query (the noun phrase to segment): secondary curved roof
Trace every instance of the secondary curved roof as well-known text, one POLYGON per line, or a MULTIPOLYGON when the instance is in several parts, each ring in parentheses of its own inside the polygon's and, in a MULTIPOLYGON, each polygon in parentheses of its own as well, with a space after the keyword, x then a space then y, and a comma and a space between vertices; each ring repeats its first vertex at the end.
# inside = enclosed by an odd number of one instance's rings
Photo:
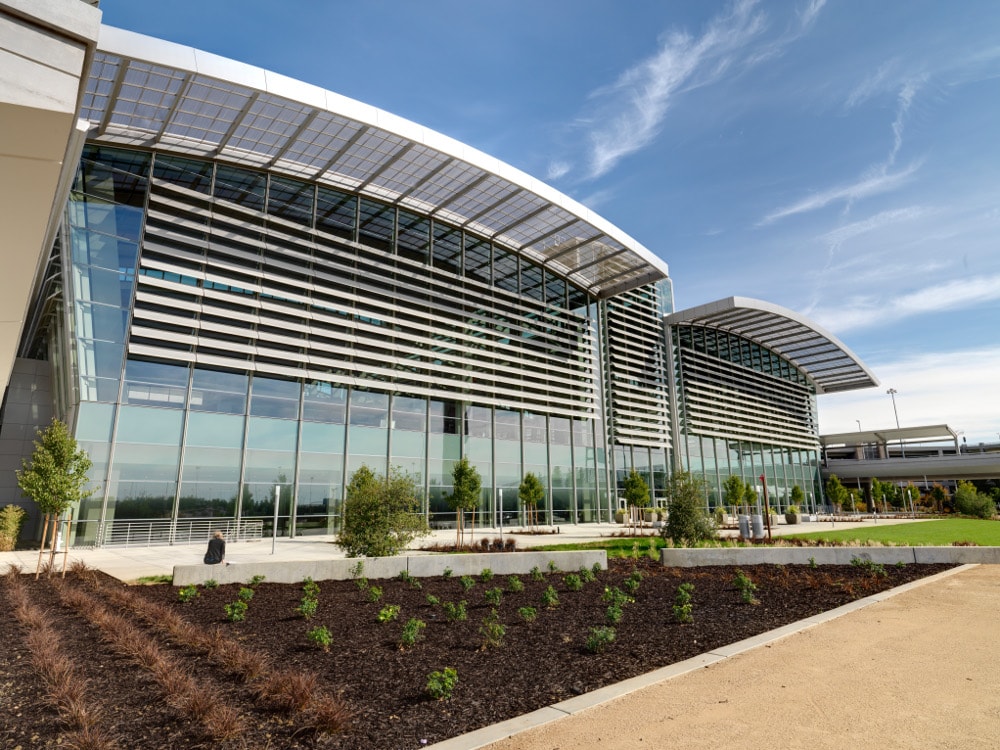
POLYGON ((777 305, 754 299, 739 297, 725 299, 676 312, 665 317, 666 324, 693 324, 720 329, 745 337, 781 355, 794 364, 814 382, 818 394, 838 392, 877 386, 879 382, 872 372, 835 336, 799 314, 777 305))
POLYGON ((511 166, 444 135, 347 97, 268 71, 191 48, 103 25, 79 116, 94 124, 88 139, 212 158, 277 172, 354 191, 431 216, 489 238, 550 269, 598 297, 607 297, 668 276, 668 265, 635 240, 576 201, 511 166))

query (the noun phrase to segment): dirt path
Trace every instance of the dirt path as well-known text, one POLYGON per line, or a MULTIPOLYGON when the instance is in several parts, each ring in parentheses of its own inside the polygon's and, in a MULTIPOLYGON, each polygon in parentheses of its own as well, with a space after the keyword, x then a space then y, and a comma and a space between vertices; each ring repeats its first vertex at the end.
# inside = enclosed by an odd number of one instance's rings
POLYGON ((733 657, 706 669, 645 689, 602 706, 488 746, 490 750, 566 750, 589 747, 610 750, 644 748, 798 748, 823 749, 1000 748, 1000 566, 979 566, 905 593, 759 649, 733 657))

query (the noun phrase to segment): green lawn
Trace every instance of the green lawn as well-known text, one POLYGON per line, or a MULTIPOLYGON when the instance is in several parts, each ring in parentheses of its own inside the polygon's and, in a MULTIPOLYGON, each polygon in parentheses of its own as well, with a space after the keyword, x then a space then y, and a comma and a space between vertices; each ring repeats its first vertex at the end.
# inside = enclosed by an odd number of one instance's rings
POLYGON ((893 525, 830 529, 806 534, 795 535, 791 538, 838 541, 884 542, 912 546, 949 546, 956 542, 973 542, 981 546, 1000 546, 1000 522, 996 521, 958 518, 893 525))

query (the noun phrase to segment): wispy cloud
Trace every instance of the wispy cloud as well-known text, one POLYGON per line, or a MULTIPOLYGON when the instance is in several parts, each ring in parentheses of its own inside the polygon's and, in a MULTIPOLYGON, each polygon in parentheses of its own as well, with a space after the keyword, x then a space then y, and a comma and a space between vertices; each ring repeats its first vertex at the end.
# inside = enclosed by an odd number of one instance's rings
POLYGON ((845 103, 846 109, 852 109, 879 94, 896 85, 894 81, 899 62, 897 59, 891 59, 883 64, 875 71, 865 78, 849 95, 845 103))
POLYGON ((863 176, 853 183, 833 187, 821 192, 813 194, 792 204, 779 208, 766 216, 758 222, 758 226, 763 226, 790 216, 820 209, 832 203, 843 201, 851 203, 859 199, 891 191, 905 183, 919 168, 919 163, 914 163, 905 169, 892 173, 878 169, 863 176))
POLYGON ((549 180, 557 180, 571 171, 572 167, 570 163, 563 161, 557 161, 550 163, 545 177, 549 180))
POLYGON ((619 113, 608 118, 595 118, 600 124, 590 132, 590 178, 596 178, 612 170, 621 159, 645 147, 654 140, 676 94, 683 89, 705 85, 719 78, 731 68, 747 45, 766 28, 765 15, 756 10, 754 0, 738 0, 728 13, 713 18, 699 38, 678 30, 666 34, 657 53, 623 73, 613 85, 594 92, 591 97, 601 100, 607 111, 619 113))
MULTIPOLYGON (((765 216, 757 223, 758 227, 767 225, 784 218, 821 209, 833 203, 843 202, 847 212, 857 200, 894 190, 907 182, 920 166, 919 162, 912 163, 903 170, 891 172, 903 144, 904 123, 915 97, 924 81, 925 77, 916 77, 902 83, 897 96, 896 114, 891 125, 893 140, 889 152, 883 161, 871 166, 853 183, 832 187, 775 210, 765 216)), ((848 100, 848 106, 874 93, 888 74, 883 66, 870 81, 854 92, 848 100)))
POLYGON ((982 408, 995 396, 996 374, 1000 369, 1000 347, 985 347, 956 351, 915 354, 894 360, 866 362, 883 384, 882 388, 819 397, 820 432, 824 434, 854 431, 857 426, 855 420, 860 420, 865 429, 895 427, 895 417, 890 399, 885 393, 886 388, 893 387, 898 391, 896 398, 900 424, 904 427, 934 424, 948 424, 954 429, 964 431, 970 448, 981 442, 997 442, 998 425, 996 411, 982 408), (955 388, 956 363, 961 363, 961 388, 955 388))
POLYGON ((879 294, 841 298, 835 307, 825 308, 813 308, 809 315, 822 325, 840 335, 847 331, 887 326, 908 318, 920 315, 937 314, 948 311, 973 308, 983 304, 1000 300, 1000 274, 972 278, 964 277, 911 290, 898 296, 887 298, 879 294))
POLYGON ((877 231, 887 226, 905 221, 917 219, 925 214, 925 210, 917 205, 903 208, 880 212, 866 219, 842 226, 821 236, 820 240, 832 248, 838 248, 848 241, 862 235, 877 231))

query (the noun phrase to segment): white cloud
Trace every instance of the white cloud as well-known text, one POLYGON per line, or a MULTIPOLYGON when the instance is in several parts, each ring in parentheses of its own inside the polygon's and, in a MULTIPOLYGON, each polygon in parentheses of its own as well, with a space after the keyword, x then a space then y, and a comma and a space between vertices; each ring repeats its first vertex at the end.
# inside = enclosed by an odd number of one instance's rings
POLYGON ((764 15, 754 10, 756 3, 752 0, 739 0, 728 14, 714 18, 700 37, 695 38, 684 32, 673 32, 665 36, 657 53, 623 73, 614 85, 596 91, 592 96, 603 100, 608 110, 617 114, 596 120, 602 124, 591 132, 590 178, 596 178, 610 171, 622 158, 641 149, 654 140, 676 93, 683 88, 704 85, 721 77, 733 64, 745 46, 766 27, 764 15))
POLYGON ((853 183, 833 187, 776 210, 766 216, 759 222, 758 226, 766 225, 787 217, 820 209, 832 203, 842 201, 850 202, 894 190, 906 183, 919 168, 920 163, 915 163, 904 169, 894 173, 879 170, 873 173, 869 172, 853 183))
POLYGON ((919 218, 924 214, 924 210, 917 206, 915 206, 881 212, 861 221, 854 222, 831 231, 819 238, 833 249, 839 247, 847 241, 859 236, 876 231, 886 226, 919 218))
POLYGON ((889 88, 891 78, 898 65, 898 60, 893 59, 884 63, 874 72, 870 75, 850 93, 845 104, 847 109, 851 109, 861 104, 889 88))
POLYGON ((983 442, 997 442, 1000 429, 1000 409, 988 407, 996 402, 997 374, 1000 370, 1000 346, 957 351, 920 354, 882 363, 866 363, 881 381, 880 388, 819 397, 820 433, 825 434, 855 431, 858 419, 865 430, 895 427, 895 419, 891 398, 885 393, 890 386, 898 391, 895 397, 900 426, 907 427, 937 424, 947 424, 956 430, 963 430, 970 446, 983 442))
POLYGON ((569 173, 572 169, 572 165, 564 161, 556 161, 551 163, 550 162, 546 175, 546 180, 557 180, 569 173))
POLYGON ((847 331, 886 326, 914 316, 971 308, 990 302, 1000 300, 1000 274, 996 275, 955 279, 913 290, 889 299, 876 295, 858 296, 840 299, 835 307, 815 307, 809 312, 810 316, 826 328, 840 335, 847 331))

